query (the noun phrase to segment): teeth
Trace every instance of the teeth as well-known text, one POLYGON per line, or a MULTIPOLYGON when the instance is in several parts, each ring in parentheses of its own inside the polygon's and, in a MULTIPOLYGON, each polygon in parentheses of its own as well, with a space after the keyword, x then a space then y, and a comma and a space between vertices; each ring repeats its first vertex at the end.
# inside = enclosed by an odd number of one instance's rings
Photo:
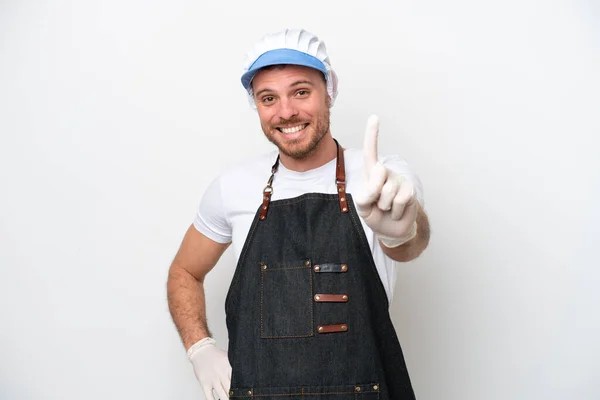
POLYGON ((305 128, 306 125, 300 125, 295 127, 289 128, 280 128, 280 130, 284 133, 288 134, 295 133, 305 128))

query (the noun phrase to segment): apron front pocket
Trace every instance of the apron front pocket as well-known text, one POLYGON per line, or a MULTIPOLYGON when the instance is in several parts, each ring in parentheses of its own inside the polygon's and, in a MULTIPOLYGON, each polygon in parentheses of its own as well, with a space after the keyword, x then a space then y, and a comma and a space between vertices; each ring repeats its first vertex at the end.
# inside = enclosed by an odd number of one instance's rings
POLYGON ((288 338, 313 336, 312 264, 310 260, 305 259, 291 262, 268 263, 260 262, 261 274, 261 338, 288 338))

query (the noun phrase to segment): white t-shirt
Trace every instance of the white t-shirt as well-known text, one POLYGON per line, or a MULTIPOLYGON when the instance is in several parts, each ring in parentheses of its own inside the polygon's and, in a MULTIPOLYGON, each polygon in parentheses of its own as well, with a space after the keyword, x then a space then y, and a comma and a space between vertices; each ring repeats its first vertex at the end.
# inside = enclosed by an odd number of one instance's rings
MULTIPOLYGON (((271 168, 277 158, 277 150, 262 155, 251 161, 240 163, 232 167, 212 181, 202 198, 193 224, 197 230, 209 238, 220 243, 231 243, 237 261, 238 260, 257 209, 262 203, 263 192, 271 173, 271 168)), ((336 159, 320 167, 304 172, 297 172, 287 169, 280 163, 273 182, 272 201, 296 197, 309 192, 336 194, 335 173, 336 159)), ((396 278, 396 262, 384 254, 372 230, 361 220, 378 272, 391 305, 396 278)), ((357 194, 363 183, 363 151, 347 148, 344 153, 347 186, 346 191, 351 194, 357 194)), ((406 161, 397 156, 388 156, 378 158, 386 167, 401 174, 414 185, 418 201, 423 205, 423 190, 419 178, 410 168, 406 161)))

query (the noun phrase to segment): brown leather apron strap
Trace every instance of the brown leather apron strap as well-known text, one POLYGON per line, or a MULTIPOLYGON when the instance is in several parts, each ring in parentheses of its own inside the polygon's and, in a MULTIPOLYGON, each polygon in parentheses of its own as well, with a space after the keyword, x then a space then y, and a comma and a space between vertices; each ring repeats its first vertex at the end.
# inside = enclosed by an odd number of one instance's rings
POLYGON ((337 148, 337 159, 336 178, 336 182, 338 193, 340 208, 343 213, 348 213, 348 207, 346 197, 346 192, 345 169, 344 154, 344 150, 334 138, 337 148))
POLYGON ((313 296, 315 302, 327 302, 344 303, 348 302, 349 298, 350 297, 346 294, 317 294, 313 296))
POLYGON ((317 331, 320 334, 331 333, 344 332, 348 331, 348 325, 346 324, 336 324, 332 325, 322 325, 318 326, 317 331))
POLYGON ((271 175, 267 183, 267 184, 263 190, 263 203, 260 211, 259 218, 261 220, 265 220, 267 216, 267 212, 273 191, 272 183, 273 183, 274 176, 278 168, 279 164, 280 156, 278 156, 273 166, 272 165, 271 175))

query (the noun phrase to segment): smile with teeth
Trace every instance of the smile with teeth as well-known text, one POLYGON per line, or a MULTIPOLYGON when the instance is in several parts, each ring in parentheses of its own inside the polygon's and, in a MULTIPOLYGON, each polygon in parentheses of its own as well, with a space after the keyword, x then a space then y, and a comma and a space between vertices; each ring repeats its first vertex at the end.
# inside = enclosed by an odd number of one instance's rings
POLYGON ((298 132, 304 129, 305 129, 308 124, 308 123, 300 125, 294 127, 286 128, 277 128, 279 131, 285 134, 289 134, 298 132))

